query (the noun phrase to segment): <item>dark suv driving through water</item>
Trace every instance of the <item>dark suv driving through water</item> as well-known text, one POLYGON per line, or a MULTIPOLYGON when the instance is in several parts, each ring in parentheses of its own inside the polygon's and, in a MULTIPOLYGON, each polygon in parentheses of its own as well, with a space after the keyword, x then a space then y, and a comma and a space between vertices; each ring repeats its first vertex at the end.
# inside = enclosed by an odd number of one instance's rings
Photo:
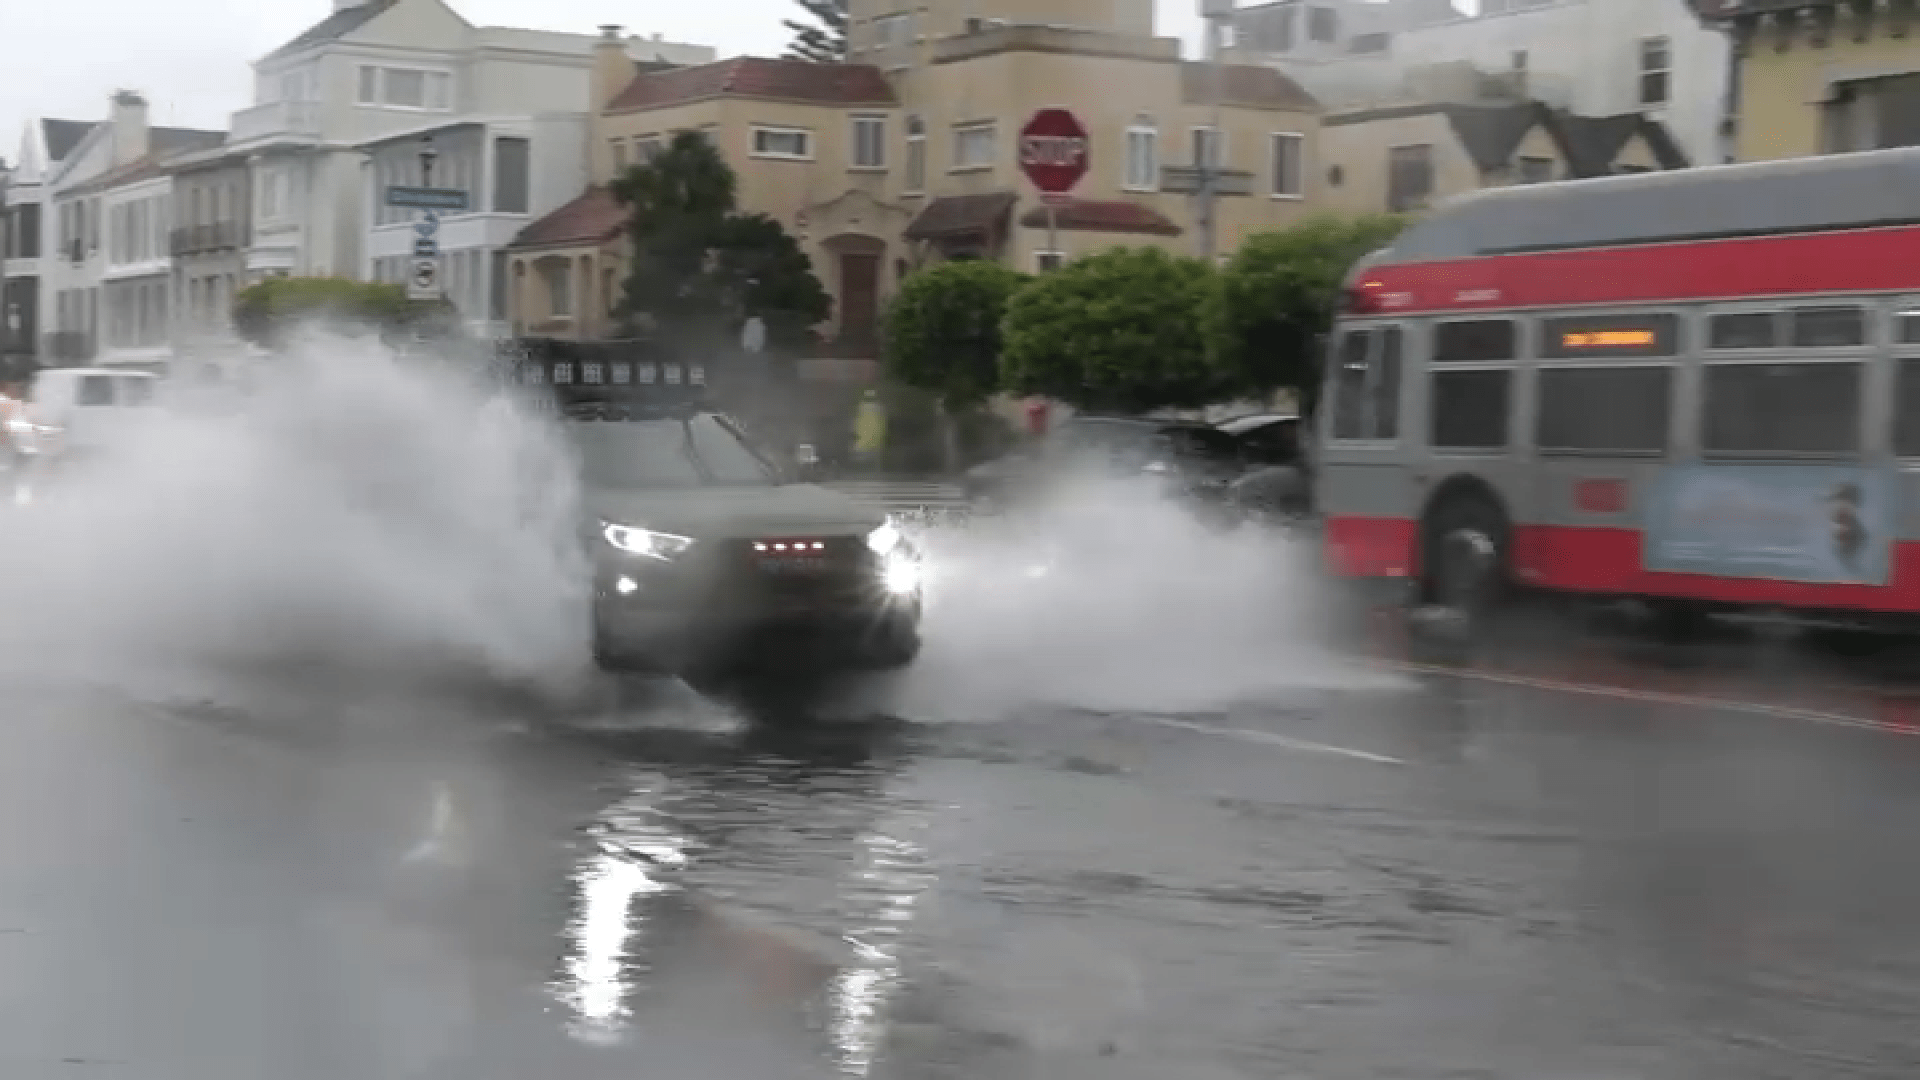
POLYGON ((602 667, 672 673, 706 671, 753 658, 754 648, 786 646, 840 667, 879 669, 906 666, 917 657, 922 600, 922 561, 912 542, 875 507, 835 491, 791 481, 729 418, 708 406, 703 366, 664 358, 646 342, 542 342, 518 344, 514 361, 521 384, 541 387, 554 403, 578 468, 583 516, 582 533, 593 575, 595 653, 602 667))

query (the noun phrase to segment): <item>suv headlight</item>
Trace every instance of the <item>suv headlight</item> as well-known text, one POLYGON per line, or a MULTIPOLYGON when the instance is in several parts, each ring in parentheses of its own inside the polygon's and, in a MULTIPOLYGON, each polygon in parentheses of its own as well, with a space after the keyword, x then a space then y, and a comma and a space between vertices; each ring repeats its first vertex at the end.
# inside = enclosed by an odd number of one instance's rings
POLYGON ((695 542, 692 538, 636 527, 608 523, 603 525, 602 533, 607 542, 616 548, 631 554, 662 560, 669 560, 687 551, 695 542))
POLYGON ((884 557, 898 549, 904 540, 904 536, 898 528, 890 522, 882 525, 870 532, 865 539, 867 546, 876 554, 884 557))

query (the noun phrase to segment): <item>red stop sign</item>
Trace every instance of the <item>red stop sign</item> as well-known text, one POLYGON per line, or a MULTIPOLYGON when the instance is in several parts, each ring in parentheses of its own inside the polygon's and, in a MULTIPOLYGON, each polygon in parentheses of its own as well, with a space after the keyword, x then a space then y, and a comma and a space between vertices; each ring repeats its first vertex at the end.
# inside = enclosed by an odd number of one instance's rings
POLYGON ((1047 195, 1064 195, 1070 192, 1087 173, 1089 166, 1088 134, 1074 113, 1062 108, 1048 108, 1037 111, 1020 131, 1017 157, 1022 171, 1041 193, 1047 195))

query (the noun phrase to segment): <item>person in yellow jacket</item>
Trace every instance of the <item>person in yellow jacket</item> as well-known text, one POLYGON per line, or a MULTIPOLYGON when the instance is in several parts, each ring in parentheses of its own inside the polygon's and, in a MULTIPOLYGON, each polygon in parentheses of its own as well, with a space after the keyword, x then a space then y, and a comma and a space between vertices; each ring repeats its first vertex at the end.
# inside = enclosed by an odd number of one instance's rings
POLYGON ((855 414, 854 429, 855 437, 854 452, 855 460, 867 466, 877 464, 886 441, 886 412, 876 390, 868 389, 863 394, 855 414))

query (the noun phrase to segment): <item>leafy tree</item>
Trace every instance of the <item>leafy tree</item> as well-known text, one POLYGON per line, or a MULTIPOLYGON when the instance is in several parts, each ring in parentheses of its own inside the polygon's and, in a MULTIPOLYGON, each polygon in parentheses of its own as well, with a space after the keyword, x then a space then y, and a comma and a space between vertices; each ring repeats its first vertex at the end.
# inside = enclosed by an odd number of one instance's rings
POLYGON ((903 383, 933 393, 951 413, 979 406, 1001 388, 1002 322, 1010 300, 1029 278, 998 263, 979 260, 937 263, 908 277, 890 303, 884 317, 884 364, 889 375, 903 383))
POLYGON ((792 346, 811 340, 812 328, 831 314, 831 300, 797 241, 776 221, 763 215, 736 215, 737 178, 709 139, 697 132, 681 132, 653 161, 627 170, 613 184, 614 193, 631 211, 628 229, 632 252, 619 315, 630 324, 647 323, 681 340, 716 341, 735 333, 748 318, 758 316, 767 324, 769 344, 792 346))
POLYGON ((847 0, 795 0, 811 21, 783 20, 783 24, 793 33, 794 37, 785 54, 787 58, 819 63, 837 63, 845 61, 847 54, 847 0))
POLYGON ((280 344, 295 326, 307 320, 322 319, 370 328, 388 336, 419 330, 447 334, 456 314, 446 300, 416 301, 409 298, 404 286, 325 277, 305 278, 271 278, 242 290, 234 299, 233 316, 237 333, 245 340, 264 347, 280 344))
POLYGON ((1359 258, 1386 246, 1405 227, 1405 219, 1390 214, 1349 217, 1322 214, 1287 229, 1251 236, 1229 260, 1203 309, 1202 325, 1210 355, 1236 391, 1263 396, 1280 387, 1297 388, 1302 406, 1310 410, 1317 400, 1322 365, 1315 345, 1330 328, 1345 277, 1359 258))
POLYGON ((1139 412, 1161 407, 1199 406, 1216 399, 1223 381, 1209 362, 1198 322, 1198 310, 1215 277, 1207 264, 1152 248, 1122 248, 1079 259, 1039 278, 1013 296, 1004 321, 1004 369, 1008 387, 1016 392, 1043 394, 1089 410, 1139 412))

